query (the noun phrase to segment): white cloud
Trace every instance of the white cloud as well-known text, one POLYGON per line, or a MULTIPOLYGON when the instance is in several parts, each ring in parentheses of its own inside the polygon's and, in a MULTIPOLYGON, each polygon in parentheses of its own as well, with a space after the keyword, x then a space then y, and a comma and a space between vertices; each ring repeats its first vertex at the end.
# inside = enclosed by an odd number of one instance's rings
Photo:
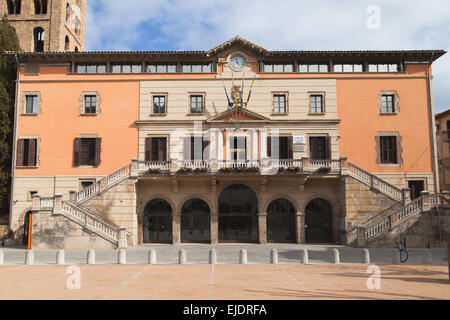
MULTIPOLYGON (((398 0, 361 1, 347 0, 334 1, 266 0, 230 0, 225 2, 217 0, 171 0, 167 1, 159 0, 90 0, 88 4, 88 16, 86 38, 86 50, 206 50, 228 40, 238 34, 247 39, 270 50, 280 50, 293 49, 299 50, 402 49, 449 49, 450 29, 450 2, 446 0, 416 1, 398 0), (374 4, 381 8, 381 28, 377 30, 369 30, 366 25, 368 17, 367 8, 374 4)), ((450 87, 450 54, 435 62, 435 95, 437 112, 450 106, 450 94, 446 88, 450 87)))

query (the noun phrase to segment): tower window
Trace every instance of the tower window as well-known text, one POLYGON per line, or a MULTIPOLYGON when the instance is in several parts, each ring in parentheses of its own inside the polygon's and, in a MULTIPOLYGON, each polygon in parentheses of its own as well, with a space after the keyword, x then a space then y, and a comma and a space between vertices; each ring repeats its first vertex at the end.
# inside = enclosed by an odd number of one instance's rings
POLYGON ((8 14, 12 15, 13 14, 20 14, 21 10, 21 0, 7 0, 8 14))
POLYGON ((35 14, 47 14, 48 0, 34 0, 35 10, 35 14))
POLYGON ((38 27, 34 29, 34 38, 35 48, 35 52, 43 52, 44 50, 45 33, 43 28, 39 27, 38 27))
POLYGON ((69 37, 67 35, 65 38, 65 51, 69 51, 70 45, 69 37))

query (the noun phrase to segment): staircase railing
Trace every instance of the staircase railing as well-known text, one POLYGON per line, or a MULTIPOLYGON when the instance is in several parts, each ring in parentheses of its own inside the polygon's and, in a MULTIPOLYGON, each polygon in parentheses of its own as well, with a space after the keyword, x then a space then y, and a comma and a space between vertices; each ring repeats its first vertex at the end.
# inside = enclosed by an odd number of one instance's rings
POLYGON ((350 175, 352 177, 366 185, 381 192, 389 197, 394 200, 398 201, 402 201, 404 196, 402 190, 370 173, 364 170, 349 162, 347 164, 347 168, 350 175))

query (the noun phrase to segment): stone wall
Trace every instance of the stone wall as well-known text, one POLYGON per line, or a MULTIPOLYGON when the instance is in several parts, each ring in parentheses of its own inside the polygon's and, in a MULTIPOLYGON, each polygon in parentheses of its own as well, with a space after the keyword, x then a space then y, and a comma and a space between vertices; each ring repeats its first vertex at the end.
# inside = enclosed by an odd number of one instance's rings
POLYGON ((2 238, 6 238, 9 232, 9 226, 7 225, 0 225, 0 239, 2 238))
POLYGON ((100 237, 84 229, 79 225, 62 216, 55 216, 50 212, 41 211, 32 215, 32 230, 31 245, 32 249, 97 249, 102 250, 115 249, 114 245, 100 237))
POLYGON ((343 201, 347 220, 347 230, 352 229, 370 218, 389 208, 398 203, 379 192, 371 189, 369 187, 350 177, 346 177, 344 181, 344 197, 343 201))
MULTIPOLYGON (((131 179, 127 179, 103 193, 79 205, 88 209, 92 212, 100 215, 112 222, 121 227, 125 227, 131 235, 137 235, 136 195, 135 181, 131 179)), ((136 236, 129 236, 128 241, 130 246, 136 246, 136 236)))
MULTIPOLYGON (((369 241, 368 247, 396 247, 396 241, 406 239, 407 248, 425 248, 429 245, 434 248, 439 247, 439 221, 436 209, 431 210, 417 215, 405 221, 394 226, 390 232, 382 234, 378 237, 369 241)), ((445 209, 439 209, 441 231, 442 247, 448 246, 450 239, 450 208, 445 209)))

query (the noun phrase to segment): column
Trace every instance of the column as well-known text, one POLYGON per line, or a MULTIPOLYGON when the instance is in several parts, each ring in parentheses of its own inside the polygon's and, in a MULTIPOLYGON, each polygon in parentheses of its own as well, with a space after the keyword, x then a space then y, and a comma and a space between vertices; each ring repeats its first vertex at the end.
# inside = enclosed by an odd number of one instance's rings
POLYGON ((172 240, 174 245, 177 245, 181 243, 181 231, 180 227, 181 217, 180 213, 176 212, 172 214, 172 240))
POLYGON ((267 213, 259 213, 258 216, 258 227, 259 243, 262 244, 266 244, 267 242, 267 213))
POLYGON ((219 232, 218 225, 218 213, 214 211, 211 211, 210 218, 210 230, 211 244, 216 245, 214 244, 218 244, 218 230, 219 232))
POLYGON ((267 159, 267 131, 265 130, 261 130, 260 133, 260 148, 261 152, 260 157, 261 155, 261 160, 267 159))
POLYGON ((304 244, 305 242, 305 214, 303 213, 296 213, 296 243, 300 244, 304 244))

